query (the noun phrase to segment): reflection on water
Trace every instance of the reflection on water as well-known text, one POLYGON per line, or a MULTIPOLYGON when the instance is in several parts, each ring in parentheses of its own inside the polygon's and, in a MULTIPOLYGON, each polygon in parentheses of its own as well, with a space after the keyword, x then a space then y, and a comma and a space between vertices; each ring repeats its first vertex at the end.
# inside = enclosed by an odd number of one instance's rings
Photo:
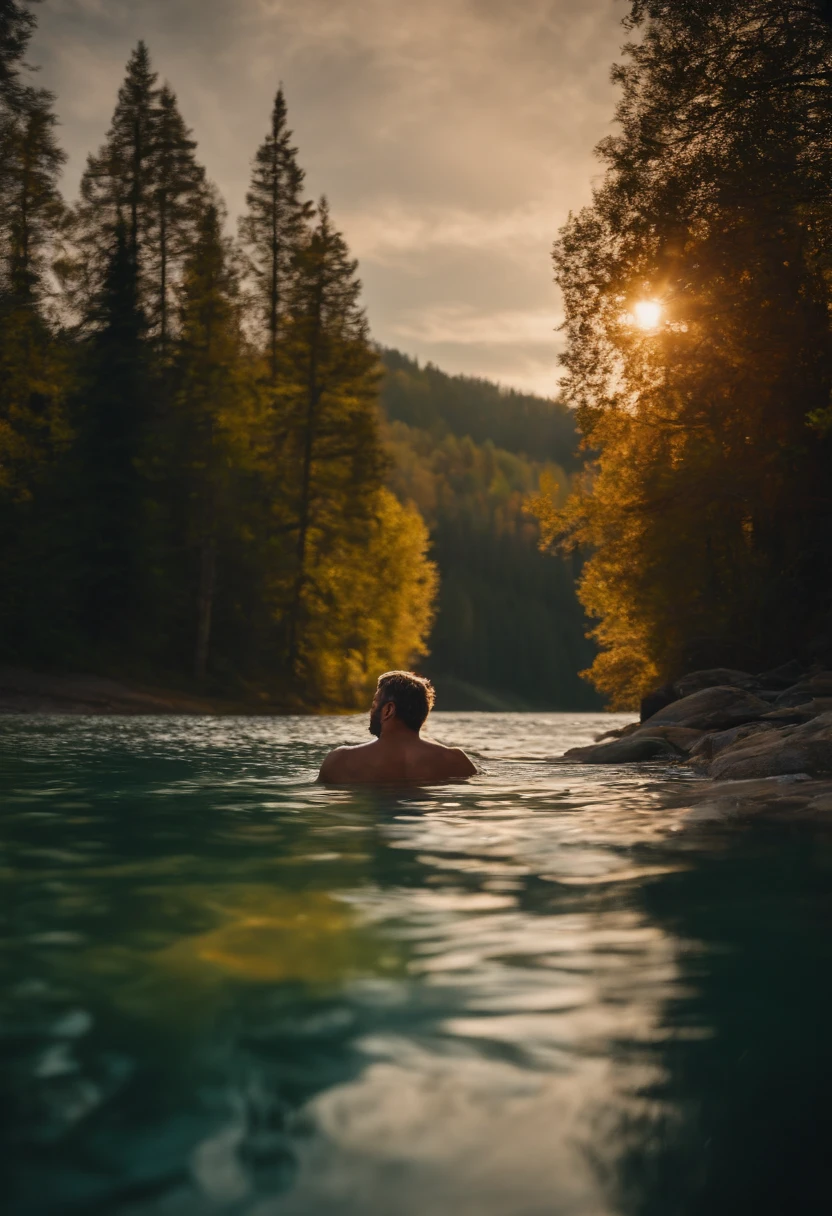
POLYGON ((324 1216, 515 1216, 806 1212, 826 1209, 832 1051, 827 1033, 832 842, 819 827, 739 829, 687 818, 698 783, 672 770, 601 769, 550 763, 551 759, 617 721, 600 715, 439 715, 435 733, 472 751, 484 769, 469 785, 380 791, 331 791, 312 783, 322 756, 332 744, 365 738, 364 719, 0 719, 3 913, 0 1000, 5 1211, 17 1214, 324 1216))

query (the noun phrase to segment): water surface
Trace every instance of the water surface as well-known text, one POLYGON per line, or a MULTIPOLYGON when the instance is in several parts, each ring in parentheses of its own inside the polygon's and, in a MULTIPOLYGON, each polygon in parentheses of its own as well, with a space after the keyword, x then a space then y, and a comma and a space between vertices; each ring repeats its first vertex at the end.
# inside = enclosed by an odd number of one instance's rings
POLYGON ((3 1209, 14 1216, 52 1214, 303 1216, 572 1216, 816 1212, 829 1207, 832 841, 821 825, 738 826, 689 816, 700 784, 675 769, 556 765, 551 759, 620 720, 602 715, 436 714, 433 734, 472 752, 483 773, 466 785, 375 791, 326 789, 313 781, 329 746, 366 738, 366 718, 193 719, 8 717, 0 719, 2 934, 0 989, 3 1209))

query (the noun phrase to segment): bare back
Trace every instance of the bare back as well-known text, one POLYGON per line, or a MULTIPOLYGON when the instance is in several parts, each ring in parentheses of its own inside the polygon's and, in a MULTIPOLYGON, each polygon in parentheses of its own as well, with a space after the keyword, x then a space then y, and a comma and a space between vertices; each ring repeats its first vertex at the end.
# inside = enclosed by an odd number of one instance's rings
POLYGON ((392 741, 382 738, 366 744, 338 748, 327 756, 320 771, 319 780, 331 784, 385 783, 438 783, 460 781, 476 774, 477 769, 461 749, 451 748, 421 737, 417 732, 408 732, 405 736, 398 736, 392 741))

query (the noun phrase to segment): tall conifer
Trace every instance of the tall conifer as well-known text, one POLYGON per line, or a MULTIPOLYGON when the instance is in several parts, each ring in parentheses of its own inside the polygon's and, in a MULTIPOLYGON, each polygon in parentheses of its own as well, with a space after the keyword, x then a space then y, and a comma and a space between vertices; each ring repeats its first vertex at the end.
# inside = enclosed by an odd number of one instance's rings
POLYGON ((179 112, 176 96, 166 83, 160 91, 156 113, 153 152, 153 192, 154 234, 149 261, 148 279, 152 276, 155 299, 152 303, 153 315, 161 345, 165 349, 169 341, 171 305, 185 258, 194 245, 206 188, 204 170, 197 164, 194 153, 196 145, 179 112))
POLYGON ((154 225, 153 209, 155 120, 158 91, 156 86, 157 74, 153 71, 146 45, 141 40, 128 61, 125 79, 120 88, 112 121, 104 144, 97 154, 90 154, 81 182, 81 197, 77 212, 77 239, 80 247, 87 293, 94 289, 89 277, 108 273, 115 232, 123 225, 129 254, 138 270, 140 290, 146 270, 147 247, 154 225))
POLYGON ((149 395, 149 375, 145 337, 146 326, 139 299, 139 277, 128 222, 117 225, 104 282, 95 303, 95 332, 88 343, 77 414, 82 586, 81 609, 87 633, 95 645, 125 645, 138 615, 140 544, 143 486, 140 470, 149 395))
POLYGON ((287 111, 282 85, 275 98, 269 133, 255 155, 251 185, 246 197, 248 211, 240 220, 240 237, 249 257, 254 276, 257 313, 266 345, 271 383, 276 383, 278 372, 279 331, 294 257, 312 210, 310 203, 304 202, 301 195, 305 175, 297 164, 297 150, 291 143, 292 133, 287 126, 287 111))
POLYGON ((287 312, 282 357, 285 379, 282 391, 289 433, 285 450, 294 486, 295 569, 287 609, 287 667, 294 679, 302 670, 304 619, 315 596, 315 565, 326 552, 368 518, 383 475, 384 459, 379 439, 377 413, 378 367, 359 300, 361 285, 344 240, 331 223, 327 201, 321 200, 316 227, 297 254, 287 312))
POLYGON ((185 272, 181 314, 181 330, 173 371, 175 390, 172 423, 175 429, 174 467, 181 504, 176 512, 184 529, 180 538, 182 564, 192 582, 185 602, 193 603, 193 670, 198 681, 206 678, 212 633, 219 558, 223 539, 233 532, 236 520, 231 491, 236 470, 245 464, 249 443, 249 417, 254 395, 240 324, 237 280, 222 230, 220 207, 217 202, 209 202, 200 219, 196 243, 185 272))
POLYGON ((0 6, 0 488, 14 498, 29 497, 34 482, 42 476, 63 425, 61 409, 62 391, 52 336, 44 314, 46 278, 64 209, 57 183, 66 156, 56 142, 52 93, 30 86, 21 72, 23 55, 33 26, 33 16, 19 4, 7 1, 0 6))

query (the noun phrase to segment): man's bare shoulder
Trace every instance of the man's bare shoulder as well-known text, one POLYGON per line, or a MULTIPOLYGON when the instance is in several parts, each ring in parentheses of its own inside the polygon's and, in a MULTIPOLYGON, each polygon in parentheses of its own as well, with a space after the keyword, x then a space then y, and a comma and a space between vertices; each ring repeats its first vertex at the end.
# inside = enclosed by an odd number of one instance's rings
POLYGON ((370 758, 367 754, 374 745, 372 741, 361 744, 340 746, 329 753, 323 761, 318 778, 320 782, 338 783, 339 780, 350 775, 354 768, 357 761, 363 764, 370 758))
POLYGON ((467 755, 462 749, 445 745, 429 739, 424 739, 420 741, 431 750, 433 760, 440 765, 442 771, 447 773, 451 777, 458 779, 476 775, 477 771, 476 767, 467 755))

